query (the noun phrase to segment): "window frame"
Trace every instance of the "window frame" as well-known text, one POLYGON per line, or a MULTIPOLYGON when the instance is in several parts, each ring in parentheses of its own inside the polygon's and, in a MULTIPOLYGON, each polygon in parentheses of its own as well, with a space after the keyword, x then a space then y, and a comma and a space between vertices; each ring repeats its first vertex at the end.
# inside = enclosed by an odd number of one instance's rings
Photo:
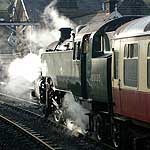
POLYGON ((93 37, 93 41, 92 48, 93 46, 92 50, 93 48, 92 54, 92 58, 96 58, 104 54, 104 52, 110 52, 110 45, 108 35, 103 33, 97 33, 99 34, 95 34, 93 37))
POLYGON ((119 79, 119 51, 117 50, 113 50, 114 61, 113 59, 114 62, 113 63, 113 75, 115 80, 119 79), (115 57, 116 55, 115 55, 117 52, 117 58, 115 57))
POLYGON ((74 44, 73 56, 73 60, 80 60, 81 50, 81 41, 76 41, 74 44))
MULTIPOLYGON (((149 82, 150 82, 150 74, 148 74, 148 60, 150 60, 150 42, 148 42, 148 46, 147 46, 147 88, 150 89, 150 83, 149 82), (149 77, 149 78, 148 77, 149 77), (148 79, 149 79, 149 80, 148 79), (149 81, 149 82, 148 82, 149 81)), ((149 66, 150 67, 150 66, 149 66)))
POLYGON ((138 72, 139 68, 139 43, 135 42, 133 43, 127 43, 124 45, 123 58, 123 80, 124 86, 135 88, 139 87, 138 86, 139 80, 138 78, 139 74, 138 76, 139 70, 138 72), (128 59, 129 61, 136 60, 137 60, 136 71, 137 69, 136 74, 136 81, 135 85, 136 84, 135 86, 134 83, 133 82, 131 86, 128 82, 130 81, 128 80, 130 79, 126 80, 126 72, 127 72, 125 68, 125 64, 126 66, 125 61, 126 63, 128 59), (132 48, 133 45, 136 45, 136 47, 132 48))

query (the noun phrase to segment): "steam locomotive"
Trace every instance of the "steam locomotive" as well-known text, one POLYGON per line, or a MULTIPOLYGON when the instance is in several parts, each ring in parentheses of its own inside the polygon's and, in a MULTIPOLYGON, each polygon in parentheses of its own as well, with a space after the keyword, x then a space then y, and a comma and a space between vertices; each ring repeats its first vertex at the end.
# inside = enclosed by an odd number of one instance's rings
MULTIPOLYGON (((149 141, 150 133, 150 75, 150 16, 145 17, 133 16, 127 16, 115 19, 79 27, 77 33, 71 35, 71 28, 65 28, 61 29, 61 37, 59 41, 50 45, 46 51, 41 54, 42 70, 42 76, 39 83, 39 98, 41 103, 45 104, 45 112, 46 116, 52 113, 58 114, 59 108, 61 108, 63 99, 66 93, 71 91, 76 98, 82 105, 91 111, 87 114, 89 117, 89 125, 88 129, 89 133, 94 133, 97 139, 104 142, 108 141, 113 144, 115 148, 122 150, 132 149, 137 150, 139 147, 140 140, 143 141, 142 148, 146 150, 150 147, 149 141), (144 134, 144 135, 132 133, 132 128, 139 130, 139 127, 144 134)), ((54 115, 58 119, 58 115, 54 115)))

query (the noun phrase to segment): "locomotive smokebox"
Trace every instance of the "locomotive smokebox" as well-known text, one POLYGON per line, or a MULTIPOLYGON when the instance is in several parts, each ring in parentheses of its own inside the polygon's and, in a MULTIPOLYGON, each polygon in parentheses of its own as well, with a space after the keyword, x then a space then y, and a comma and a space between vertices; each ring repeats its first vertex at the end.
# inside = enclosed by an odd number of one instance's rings
POLYGON ((65 40, 70 38, 71 37, 71 33, 72 29, 70 28, 61 28, 59 31, 61 32, 61 36, 59 42, 60 40, 60 43, 64 42, 65 40))

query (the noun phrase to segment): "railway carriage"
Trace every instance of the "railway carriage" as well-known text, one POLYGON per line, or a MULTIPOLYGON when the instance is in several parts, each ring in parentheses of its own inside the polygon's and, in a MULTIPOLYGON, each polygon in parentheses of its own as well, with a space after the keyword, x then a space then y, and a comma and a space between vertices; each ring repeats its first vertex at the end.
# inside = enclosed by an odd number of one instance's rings
POLYGON ((145 17, 140 19, 132 21, 124 25, 118 29, 115 33, 113 41, 113 60, 112 75, 113 75, 112 79, 113 97, 115 104, 115 112, 121 115, 128 116, 126 117, 132 118, 145 122, 150 123, 150 67, 150 58, 149 60, 150 54, 150 17, 145 17))
MULTIPOLYGON (((146 17, 134 20, 125 24, 116 30, 114 37, 112 47, 112 88, 114 107, 114 120, 119 121, 115 125, 115 132, 119 132, 119 137, 121 134, 126 137, 127 140, 125 146, 123 143, 122 145, 127 148, 130 142, 131 148, 138 149, 144 149, 148 150, 150 139, 149 140, 150 132, 150 90, 149 86, 150 80, 150 63, 149 59, 150 45, 150 16, 146 17), (126 133, 120 133, 123 132, 120 128, 116 129, 118 125, 120 126, 120 124, 123 124, 123 127, 126 133), (141 141, 142 147, 136 145, 141 141), (133 127, 137 129, 133 133, 133 127), (128 124, 126 127, 126 123, 128 124)), ((121 136, 118 144, 121 145, 121 141, 122 137, 121 136)))

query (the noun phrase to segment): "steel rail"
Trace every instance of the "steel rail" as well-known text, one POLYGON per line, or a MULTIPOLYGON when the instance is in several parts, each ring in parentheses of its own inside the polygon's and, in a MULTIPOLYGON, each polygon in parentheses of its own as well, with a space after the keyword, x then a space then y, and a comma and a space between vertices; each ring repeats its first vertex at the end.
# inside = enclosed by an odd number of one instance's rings
POLYGON ((0 26, 20 26, 20 25, 24 26, 22 25, 27 26, 36 26, 34 25, 39 26, 39 23, 25 22, 0 22, 0 26))
MULTIPOLYGON (((0 99, 0 102, 1 104, 7 106, 5 107, 9 107, 17 111, 21 111, 25 113, 33 116, 34 118, 34 116, 41 119, 44 119, 47 123, 47 120, 50 124, 55 126, 56 127, 60 126, 58 127, 64 131, 62 132, 66 132, 70 133, 68 132, 69 130, 65 125, 61 124, 58 125, 58 123, 54 121, 49 118, 48 118, 45 120, 45 118, 41 115, 27 109, 22 108, 19 106, 14 106, 4 101, 1 101, 0 99)), ((106 144, 101 144, 104 146, 110 149, 113 149, 111 148, 110 147, 105 145, 106 144)), ((56 147, 56 149, 54 145, 54 148, 55 150, 59 148, 62 149, 61 147, 56 147)), ((21 122, 19 122, 17 123, 21 126, 24 126, 20 124, 22 123, 21 122)), ((80 136, 83 136, 85 139, 85 135, 80 134, 82 135, 80 136)), ((93 140, 91 140, 91 138, 87 138, 92 141, 93 144, 93 140)), ((50 143, 51 147, 54 143, 50 143)), ((49 140, 48 139, 47 143, 51 142, 49 140)), ((23 127, 26 129, 26 126, 23 127)), ((35 134, 38 134, 36 131, 35 134)), ((33 132, 35 131, 31 132, 31 133, 35 133, 33 132)), ((45 139, 42 141, 46 141, 45 139)), ((24 101, 27 102, 29 101, 24 101)), ((7 96, 6 94, 5 96, 7 96)), ((40 136, 42 136, 41 134, 40 136)), ((30 132, 30 129, 29 130, 30 132)), ((71 134, 71 131, 70 132, 71 134)))
MULTIPOLYGON (((11 107, 13 109, 24 112, 25 113, 27 113, 34 116, 39 118, 43 119, 45 118, 41 115, 29 110, 16 106, 11 105, 8 103, 4 101, 0 100, 0 103, 7 106, 7 107, 11 107)), ((65 131, 65 128, 68 132, 68 129, 65 125, 61 124, 59 124, 59 127, 63 128, 65 131)), ((46 119, 52 123, 52 124, 57 126, 57 123, 54 121, 48 118, 46 119)), ((15 98, 18 99, 15 97, 6 95, 6 94, 3 95, 11 98, 15 98)), ((23 101, 28 103, 28 101, 24 100, 19 98, 18 100, 23 101)), ((31 104, 39 105, 37 103, 31 102, 31 104)), ((1 92, 0 95, 2 94, 1 92)))
POLYGON ((49 145, 44 142, 33 134, 23 128, 17 124, 5 117, 1 115, 0 114, 0 119, 8 123, 13 126, 17 129, 18 129, 22 132, 26 134, 28 136, 29 136, 42 146, 46 149, 52 150, 56 150, 49 145))
POLYGON ((28 101, 24 99, 20 98, 10 95, 9 95, 5 93, 0 93, 0 95, 4 96, 18 100, 18 101, 30 103, 30 104, 39 105, 39 104, 34 102, 28 101))

